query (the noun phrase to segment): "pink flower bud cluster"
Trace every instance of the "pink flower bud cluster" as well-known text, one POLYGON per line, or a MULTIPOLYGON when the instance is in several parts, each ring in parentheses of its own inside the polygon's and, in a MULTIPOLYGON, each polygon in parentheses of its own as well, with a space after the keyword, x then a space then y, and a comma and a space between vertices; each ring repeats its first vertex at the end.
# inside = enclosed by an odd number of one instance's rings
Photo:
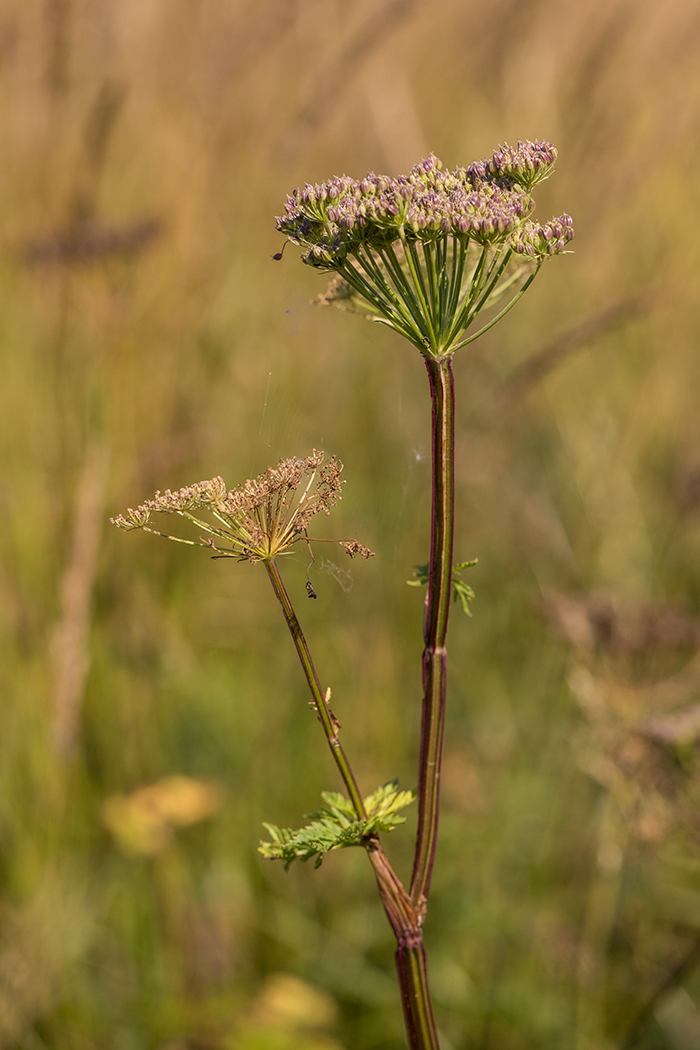
MULTIPOLYGON (((316 185, 307 184, 287 198, 284 215, 277 218, 277 229, 301 247, 303 262, 326 269, 341 269, 347 256, 365 248, 382 249, 401 237, 427 243, 451 236, 485 246, 519 242, 534 203, 529 190, 552 171, 557 152, 549 142, 518 142, 517 148, 502 146, 490 160, 476 162, 467 168, 445 169, 434 153, 415 166, 408 175, 392 178, 370 172, 359 182, 344 175, 316 185)), ((542 242, 542 251, 538 253, 534 237, 522 241, 524 254, 552 255, 558 241, 566 242, 573 234, 568 217, 552 221, 564 226, 565 232, 553 239, 548 234, 542 242)))
POLYGON ((513 241, 512 247, 515 252, 525 255, 534 259, 540 259, 557 254, 564 251, 568 242, 574 238, 573 219, 567 214, 563 214, 544 225, 530 221, 526 222, 513 241))
POLYGON ((506 143, 502 146, 487 160, 475 162, 467 168, 467 172, 474 178, 483 178, 508 179, 522 186, 528 191, 551 174, 557 159, 557 151, 550 142, 539 140, 534 142, 518 140, 517 147, 511 147, 506 143))

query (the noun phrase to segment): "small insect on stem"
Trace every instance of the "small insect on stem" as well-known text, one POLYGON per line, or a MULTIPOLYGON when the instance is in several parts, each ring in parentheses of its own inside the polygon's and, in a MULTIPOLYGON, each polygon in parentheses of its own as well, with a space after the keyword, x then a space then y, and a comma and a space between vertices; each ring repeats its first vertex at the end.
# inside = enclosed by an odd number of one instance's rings
POLYGON ((306 581, 306 590, 309 598, 316 599, 317 595, 311 582, 310 579, 309 573, 312 566, 315 562, 315 557, 311 545, 307 539, 307 544, 311 558, 311 560, 307 566, 306 581))

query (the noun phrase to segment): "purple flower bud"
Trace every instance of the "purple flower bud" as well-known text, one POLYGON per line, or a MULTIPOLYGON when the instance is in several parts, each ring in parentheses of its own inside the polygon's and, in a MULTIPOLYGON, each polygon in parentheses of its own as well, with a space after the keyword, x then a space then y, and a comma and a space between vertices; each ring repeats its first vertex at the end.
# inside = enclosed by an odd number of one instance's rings
POLYGON ((341 270, 347 253, 355 251, 358 244, 380 248, 398 237, 403 227, 427 244, 453 235, 472 235, 480 245, 509 245, 516 252, 533 259, 560 252, 573 235, 572 218, 565 214, 543 226, 526 219, 534 206, 530 189, 549 174, 557 156, 550 143, 518 141, 517 146, 501 145, 488 160, 476 161, 467 167, 447 171, 433 153, 413 167, 409 174, 391 178, 370 172, 359 182, 343 174, 316 185, 307 183, 286 199, 283 215, 276 218, 277 229, 302 248, 302 258, 311 265, 341 270))

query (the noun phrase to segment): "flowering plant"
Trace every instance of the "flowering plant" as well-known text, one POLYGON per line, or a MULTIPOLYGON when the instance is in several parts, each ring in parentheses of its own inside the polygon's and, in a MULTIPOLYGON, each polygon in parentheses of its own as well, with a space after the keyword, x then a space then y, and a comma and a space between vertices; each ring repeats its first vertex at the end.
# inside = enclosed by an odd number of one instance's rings
POLYGON ((328 288, 316 301, 361 313, 394 329, 420 350, 428 373, 432 407, 432 500, 430 556, 416 583, 427 582, 424 622, 422 727, 418 783, 418 826, 411 881, 407 891, 392 870, 377 871, 383 904, 397 939, 396 959, 410 1050, 438 1050, 438 1037, 431 1004, 422 934, 437 843, 441 770, 445 717, 447 660, 446 639, 451 595, 456 593, 467 611, 471 591, 457 575, 473 561, 454 565, 454 381, 451 361, 455 352, 488 331, 514 306, 533 281, 546 259, 565 252, 574 234, 572 218, 566 213, 543 225, 530 218, 534 205, 532 190, 552 173, 558 153, 551 143, 539 140, 501 146, 490 158, 449 171, 433 153, 415 166, 408 175, 391 178, 370 173, 360 181, 344 176, 296 189, 286 200, 285 213, 277 218, 277 229, 301 249, 302 262, 334 275, 328 288), (498 306, 480 327, 474 327, 477 316, 498 306))
MULTIPOLYGON (((380 897, 397 941, 396 960, 410 1050, 438 1050, 439 1042, 430 995, 422 929, 426 913, 437 840, 446 694, 447 652, 445 646, 451 595, 459 599, 467 613, 472 592, 459 574, 475 562, 454 563, 454 403, 453 354, 489 329, 514 306, 549 257, 564 252, 574 233, 571 218, 565 214, 542 225, 531 220, 533 188, 552 173, 557 152, 549 142, 519 142, 515 148, 503 146, 488 159, 449 172, 433 153, 406 176, 391 178, 370 173, 360 182, 345 176, 293 191, 276 228, 301 249, 302 261, 333 276, 330 287, 316 300, 355 310, 394 329, 420 350, 427 368, 432 405, 432 507, 430 557, 411 584, 427 586, 424 620, 422 729, 418 779, 418 826, 411 883, 405 888, 384 853, 378 836, 404 822, 399 813, 415 796, 391 781, 364 798, 339 738, 340 725, 330 706, 331 689, 324 691, 276 560, 299 543, 340 542, 349 556, 373 554, 357 540, 326 541, 307 535, 314 515, 329 512, 340 497, 342 464, 315 450, 304 459, 285 459, 237 489, 228 490, 220 477, 157 496, 112 521, 121 529, 141 529, 214 551, 214 555, 264 564, 297 650, 317 714, 349 797, 325 791, 325 807, 309 815, 312 823, 298 831, 265 824, 271 840, 260 845, 263 856, 290 864, 296 859, 321 861, 328 851, 355 845, 365 848, 374 870, 380 897), (151 525, 155 513, 175 514, 198 526, 208 537, 197 540, 162 533, 151 525), (471 330, 478 315, 506 301, 476 332, 471 330)), ((316 597, 307 575, 307 594, 316 597)))

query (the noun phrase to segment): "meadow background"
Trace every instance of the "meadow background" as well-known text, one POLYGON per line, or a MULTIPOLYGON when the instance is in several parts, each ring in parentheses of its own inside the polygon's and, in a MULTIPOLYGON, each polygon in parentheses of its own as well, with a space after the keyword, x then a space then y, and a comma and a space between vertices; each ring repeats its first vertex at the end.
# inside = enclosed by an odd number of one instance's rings
MULTIPOLYGON (((357 537, 378 553, 365 565, 326 550, 311 574, 319 600, 306 600, 304 553, 286 560, 286 576, 365 791, 395 776, 413 786, 417 759, 421 594, 405 583, 427 556, 429 413, 426 376, 417 352, 383 327, 309 304, 325 281, 282 247, 273 220, 293 186, 341 173, 402 172, 432 149, 451 167, 488 155, 503 140, 551 138, 561 153, 556 175, 538 189, 538 217, 570 211, 576 224, 575 254, 551 260, 513 314, 457 357, 457 558, 477 557, 473 620, 454 609, 450 642, 451 673, 442 831, 426 937, 443 1050, 689 1050, 700 1047, 700 552, 700 12, 691 0, 430 0, 225 0, 5 0, 0 7, 1 392, 0 398, 0 1047, 19 1050, 399 1050, 404 1044, 389 934, 365 856, 358 849, 286 873, 256 854, 262 820, 295 825, 337 781, 277 606, 260 567, 209 560, 203 552, 112 529, 107 518, 161 490, 220 474, 233 486, 284 457, 323 448, 345 462, 346 493, 325 534, 357 537)), ((387 840, 400 872, 409 873, 413 823, 387 840)))

